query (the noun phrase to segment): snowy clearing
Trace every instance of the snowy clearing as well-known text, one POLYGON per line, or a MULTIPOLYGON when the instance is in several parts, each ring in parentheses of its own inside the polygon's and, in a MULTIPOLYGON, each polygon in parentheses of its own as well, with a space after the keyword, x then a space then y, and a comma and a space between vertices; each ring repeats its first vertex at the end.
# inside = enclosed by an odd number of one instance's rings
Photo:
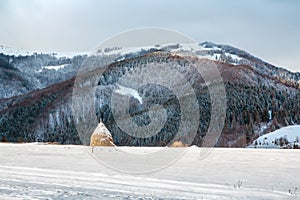
POLYGON ((44 70, 42 69, 45 69, 53 70, 57 71, 61 69, 62 69, 68 65, 69 64, 65 64, 61 65, 49 66, 45 66, 35 72, 40 73, 44 70))
POLYGON ((130 88, 122 86, 123 85, 116 84, 117 88, 114 92, 118 93, 118 94, 131 96, 138 100, 141 104, 142 102, 142 98, 139 94, 137 90, 130 88))
MULTIPOLYGON (((117 55, 120 57, 115 61, 120 61, 125 59, 125 56, 130 54, 135 55, 133 54, 139 55, 140 52, 145 51, 149 51, 154 49, 159 50, 166 50, 172 53, 180 54, 185 55, 195 55, 200 58, 207 59, 215 61, 219 61, 221 53, 208 54, 207 51, 222 51, 222 49, 215 46, 207 47, 197 43, 181 43, 179 44, 170 43, 166 44, 152 45, 140 47, 116 47, 118 46, 113 47, 109 47, 92 51, 62 52, 50 52, 44 51, 42 52, 32 51, 21 49, 16 49, 6 46, 0 45, 0 53, 3 53, 7 55, 14 56, 29 56, 37 54, 47 54, 52 55, 58 58, 62 58, 63 57, 68 58, 72 58, 76 56, 83 55, 91 56, 92 55, 99 55, 106 56, 117 55)), ((237 55, 228 53, 224 53, 225 56, 229 57, 230 56, 233 60, 229 63, 236 65, 241 61, 245 59, 237 55)))
MULTIPOLYGON (((183 151, 187 150, 185 155, 169 167, 152 173, 136 174, 121 173, 109 168, 98 162, 88 153, 88 148, 82 146, 64 145, 14 144, 0 144, 0 199, 56 199, 60 198, 69 199, 184 199, 297 199, 300 195, 296 188, 300 186, 300 177, 299 173, 300 155, 297 150, 261 149, 213 149, 206 158, 200 159, 201 148, 193 147, 187 148, 169 148, 168 151, 183 151)), ((148 148, 120 147, 128 152, 149 152, 156 148, 148 148)), ((110 147, 99 147, 102 153, 113 157, 118 148, 110 147)), ((146 163, 140 163, 141 168, 144 164, 151 165, 151 161, 146 163)), ((126 159, 119 162, 126 162, 126 159)))
POLYGON ((37 51, 33 51, 22 49, 16 49, 11 47, 3 46, 5 45, 0 45, 0 53, 2 53, 6 55, 15 56, 31 56, 35 54, 48 54, 53 55, 58 58, 62 57, 71 58, 72 58, 79 55, 89 55, 90 53, 90 51, 83 51, 65 52, 49 52, 45 51, 41 52, 37 51))
POLYGON ((300 147, 300 125, 294 125, 290 126, 287 126, 267 134, 261 136, 255 140, 253 142, 249 147, 254 148, 252 147, 261 148, 287 148, 288 144, 285 143, 289 143, 289 147, 290 146, 295 144, 296 145, 300 147))

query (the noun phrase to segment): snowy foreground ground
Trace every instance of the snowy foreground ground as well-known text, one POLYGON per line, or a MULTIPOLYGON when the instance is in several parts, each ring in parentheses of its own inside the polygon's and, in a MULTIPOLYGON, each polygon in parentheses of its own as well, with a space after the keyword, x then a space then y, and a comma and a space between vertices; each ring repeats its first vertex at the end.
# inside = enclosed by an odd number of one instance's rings
MULTIPOLYGON (((216 148, 209 152, 205 158, 201 158, 201 148, 193 147, 187 148, 168 148, 168 151, 187 151, 180 159, 166 168, 153 172, 136 174, 119 172, 105 166, 91 156, 86 147, 80 146, 73 146, 30 144, 0 144, 0 199, 300 199, 300 150, 264 149, 228 149, 216 148)), ((102 154, 113 158, 117 149, 113 147, 95 149, 102 154)), ((121 147, 128 152, 142 153, 156 148, 150 148, 121 147)), ((138 164, 141 169, 144 165, 151 166, 150 160, 138 164)), ((120 163, 126 163, 125 159, 120 159, 120 163)))

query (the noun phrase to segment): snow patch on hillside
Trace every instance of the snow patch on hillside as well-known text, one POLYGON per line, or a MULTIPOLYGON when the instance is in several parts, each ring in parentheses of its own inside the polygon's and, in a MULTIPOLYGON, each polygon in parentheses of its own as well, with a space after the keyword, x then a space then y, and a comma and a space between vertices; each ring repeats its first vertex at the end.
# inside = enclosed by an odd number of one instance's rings
POLYGON ((58 58, 62 58, 64 57, 68 58, 72 58, 76 56, 79 56, 88 55, 86 56, 90 55, 91 52, 89 51, 76 51, 72 52, 57 52, 53 54, 58 58))
POLYGON ((183 43, 179 44, 170 43, 166 44, 152 45, 140 47, 114 47, 101 49, 97 50, 96 54, 99 55, 125 55, 131 53, 131 54, 138 53, 144 50, 144 51, 148 51, 152 49, 157 50, 159 50, 171 52, 175 52, 190 51, 192 52, 200 50, 209 50, 209 48, 205 48, 196 43, 183 43))
POLYGON ((142 98, 139 94, 137 90, 130 88, 122 86, 118 84, 117 85, 116 84, 117 88, 114 92, 115 92, 122 95, 132 96, 136 99, 142 104, 142 98))
MULTIPOLYGON (((12 56, 30 56, 40 54, 48 54, 54 56, 58 58, 72 58, 76 56, 82 55, 86 55, 88 56, 92 54, 104 56, 110 56, 115 55, 119 56, 115 61, 120 61, 128 58, 128 55, 132 56, 139 55, 144 52, 148 52, 152 50, 156 51, 164 51, 172 53, 176 53, 186 55, 193 55, 198 57, 215 61, 220 61, 222 49, 214 45, 208 45, 196 43, 182 43, 178 44, 172 43, 168 43, 166 44, 161 44, 151 45, 140 47, 129 46, 127 47, 118 46, 112 47, 107 47, 102 49, 98 49, 93 53, 88 51, 68 52, 41 52, 15 49, 13 48, 1 45, 0 48, 0 53, 12 56)), ((223 52, 223 56, 230 57, 232 58, 230 64, 239 64, 240 61, 244 59, 237 55, 223 52)))
POLYGON ((254 140, 252 144, 247 147, 254 148, 293 148, 294 144, 300 147, 300 125, 293 125, 291 126, 284 127, 275 131, 261 136, 255 140, 254 140))
POLYGON ((177 54, 181 55, 192 56, 196 56, 201 59, 207 59, 215 61, 222 61, 226 60, 230 64, 236 65, 241 63, 240 62, 245 59, 235 54, 227 53, 220 48, 216 46, 209 46, 204 44, 192 43, 181 43, 179 44, 169 43, 167 44, 162 44, 152 45, 140 47, 113 47, 100 49, 95 52, 96 55, 107 56, 115 55, 119 56, 115 61, 120 61, 126 59, 129 55, 133 56, 138 55, 143 52, 150 52, 151 50, 156 51, 163 51, 177 54))
POLYGON ((40 73, 44 70, 43 69, 53 70, 57 71, 61 69, 62 69, 68 65, 69 64, 63 64, 63 65, 49 66, 45 66, 40 69, 37 71, 35 72, 40 73))
POLYGON ((35 54, 33 53, 38 53, 36 52, 30 51, 22 49, 16 49, 9 47, 1 45, 0 48, 0 53, 2 53, 6 55, 15 56, 27 56, 35 54))
POLYGON ((17 49, 10 47, 2 45, 0 45, 0 53, 11 56, 30 56, 38 54, 47 54, 52 55, 58 58, 64 57, 68 58, 72 58, 79 55, 88 55, 91 53, 88 51, 83 51, 65 52, 49 52, 45 51, 43 52, 33 51, 22 49, 17 49))
POLYGON ((229 57, 229 56, 235 61, 240 61, 244 59, 238 56, 238 55, 227 53, 224 54, 229 57))

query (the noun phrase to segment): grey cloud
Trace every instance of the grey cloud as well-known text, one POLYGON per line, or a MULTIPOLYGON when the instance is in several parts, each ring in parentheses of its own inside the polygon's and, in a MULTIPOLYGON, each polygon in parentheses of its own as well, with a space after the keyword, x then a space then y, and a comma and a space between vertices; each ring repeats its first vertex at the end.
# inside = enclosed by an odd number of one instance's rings
POLYGON ((262 0, 245 1, 231 0, 226 1, 216 0, 192 1, 167 0, 157 1, 123 0, 100 1, 92 0, 67 0, 63 1, 53 0, 45 0, 41 1, 33 0, 22 1, 18 0, 0 0, 0 22, 1 26, 0 37, 0 43, 17 48, 23 48, 43 51, 65 51, 90 50, 109 37, 123 31, 143 27, 164 27, 177 30, 188 35, 200 42, 207 40, 212 42, 230 44, 243 49, 274 64, 300 71, 300 63, 297 54, 300 50, 300 42, 299 38, 300 26, 298 20, 300 16, 300 1, 262 0))

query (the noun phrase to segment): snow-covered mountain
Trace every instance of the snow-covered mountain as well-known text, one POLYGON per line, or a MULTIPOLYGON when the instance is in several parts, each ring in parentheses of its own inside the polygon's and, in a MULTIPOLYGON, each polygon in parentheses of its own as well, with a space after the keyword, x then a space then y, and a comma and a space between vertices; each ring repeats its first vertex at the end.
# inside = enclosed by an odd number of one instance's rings
POLYGON ((18 57, 19 56, 24 56, 22 57, 35 55, 42 54, 46 54, 54 56, 58 58, 64 58, 62 57, 68 58, 72 58, 76 56, 83 55, 88 55, 91 53, 88 51, 83 51, 65 52, 51 52, 43 51, 43 52, 28 50, 22 49, 18 49, 2 45, 0 45, 0 53, 10 56, 18 57))
POLYGON ((152 52, 158 51, 176 53, 180 55, 197 56, 198 58, 207 59, 234 65, 247 65, 251 67, 258 72, 267 76, 270 76, 276 79, 293 84, 298 87, 300 86, 300 72, 296 73, 292 73, 285 69, 280 67, 276 67, 250 54, 245 51, 239 49, 228 45, 221 45, 210 42, 205 42, 201 43, 192 43, 170 44, 159 44, 150 46, 140 47, 114 47, 110 48, 100 49, 94 54, 98 55, 107 56, 109 55, 118 57, 114 61, 119 61, 131 58, 152 52))
MULTIPOLYGON (((179 104, 170 91, 165 88, 147 85, 137 90, 130 86, 117 84, 117 80, 125 74, 137 71, 149 64, 158 62, 167 63, 174 62, 192 86, 197 96, 200 111, 203 115, 200 120, 199 128, 193 144, 201 145, 210 121, 210 101, 208 92, 203 83, 203 79, 194 72, 187 70, 188 63, 195 62, 199 63, 208 62, 214 63, 218 68, 223 79, 226 91, 227 107, 225 125, 217 146, 236 147, 245 147, 261 134, 265 134, 284 126, 300 123, 299 109, 300 111, 299 73, 294 73, 267 63, 244 51, 230 46, 206 42, 197 44, 162 44, 145 47, 114 47, 101 49, 89 55, 77 55, 73 57, 60 57, 54 54, 28 52, 25 56, 14 52, 10 54, 0 53, 0 140, 33 142, 31 141, 55 141, 65 144, 81 144, 74 124, 81 120, 85 120, 84 116, 76 117, 71 110, 71 103, 73 84, 78 70, 83 62, 90 68, 82 73, 83 81, 82 85, 92 87, 91 83, 98 83, 96 92, 95 107, 97 117, 102 119, 112 133, 113 138, 117 145, 150 146, 166 145, 161 141, 167 141, 177 131, 180 114, 179 104), (168 123, 159 136, 143 140, 129 137, 117 127, 111 112, 110 98, 113 90, 119 95, 133 96, 130 106, 131 115, 137 124, 142 125, 149 123, 148 110, 154 103, 164 105, 170 115, 168 123), (102 66, 109 66, 103 75, 102 66), (99 87, 105 87, 104 93, 100 93, 99 87), (160 101, 152 101, 160 96, 160 101)), ((173 81, 174 77, 170 74, 169 79, 173 81)))
POLYGON ((81 64, 86 57, 86 55, 79 55, 67 57, 55 54, 45 53, 39 53, 15 50, 10 48, 0 48, 0 98, 8 98, 26 93, 37 89, 41 89, 56 83, 62 82, 75 76, 81 64))
POLYGON ((235 65, 240 64, 247 63, 247 57, 239 54, 240 52, 229 51, 225 46, 220 46, 213 43, 207 42, 202 43, 192 43, 170 44, 159 45, 147 46, 138 48, 132 47, 128 47, 124 48, 120 47, 113 48, 109 51, 105 51, 100 49, 97 53, 99 55, 106 55, 110 54, 111 55, 115 54, 119 55, 118 61, 128 58, 132 57, 137 54, 146 53, 157 51, 162 51, 166 52, 177 53, 181 55, 187 55, 196 56, 200 58, 204 58, 216 61, 223 61, 229 64, 233 64, 235 65))
POLYGON ((82 63, 89 55, 98 56, 107 63, 116 62, 144 55, 153 52, 167 52, 179 55, 196 56, 201 59, 207 59, 232 65, 240 65, 249 66, 258 73, 280 81, 285 84, 293 85, 295 87, 299 87, 300 79, 300 73, 292 73, 287 70, 273 66, 257 58, 242 50, 226 45, 219 45, 209 42, 202 43, 172 44, 159 44, 151 46, 139 47, 115 47, 100 49, 92 54, 88 52, 73 52, 61 53, 39 52, 21 50, 17 50, 9 47, 1 46, 0 49, 1 72, 0 81, 0 98, 7 98, 23 94, 37 89, 41 89, 56 83, 66 80, 75 76, 82 63), (20 77, 24 81, 11 83, 11 76, 20 77), (11 71, 3 70, 9 66, 16 69, 12 75, 11 71))
POLYGON ((300 125, 294 125, 290 126, 284 127, 259 137, 255 140, 247 147, 256 148, 300 148, 300 125))

